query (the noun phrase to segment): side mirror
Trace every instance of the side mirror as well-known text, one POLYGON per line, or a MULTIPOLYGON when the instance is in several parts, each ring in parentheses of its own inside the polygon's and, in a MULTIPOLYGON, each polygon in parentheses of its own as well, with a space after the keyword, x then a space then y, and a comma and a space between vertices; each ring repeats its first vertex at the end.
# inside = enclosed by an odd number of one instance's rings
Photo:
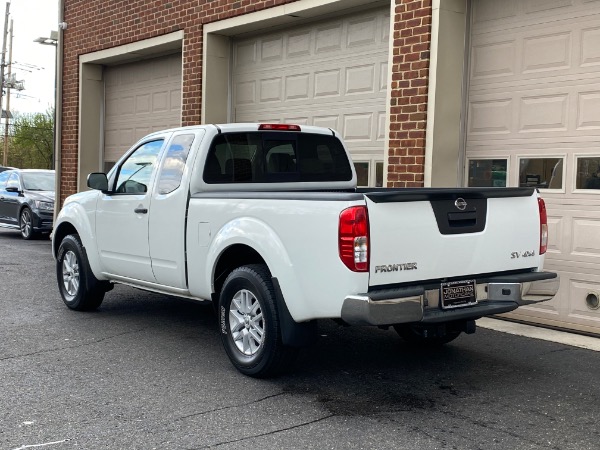
POLYGON ((4 189, 8 192, 10 192, 19 193, 20 192, 19 188, 15 186, 8 186, 4 189))
POLYGON ((99 190, 103 192, 108 191, 108 180, 106 174, 102 173, 89 173, 87 180, 87 186, 92 189, 99 190))

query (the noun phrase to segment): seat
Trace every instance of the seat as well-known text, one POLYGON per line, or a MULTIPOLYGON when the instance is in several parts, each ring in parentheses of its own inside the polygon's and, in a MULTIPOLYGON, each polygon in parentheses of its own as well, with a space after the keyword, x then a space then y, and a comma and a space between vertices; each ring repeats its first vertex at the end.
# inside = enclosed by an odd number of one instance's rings
POLYGON ((215 153, 211 152, 208 156, 206 162, 204 172, 204 178, 206 182, 224 182, 224 177, 220 163, 215 153))
POLYGON ((253 178, 252 173, 252 165, 250 160, 245 158, 234 158, 226 161, 225 172, 228 176, 227 178, 233 182, 243 182, 252 181, 253 178))
POLYGON ((324 166, 322 162, 317 158, 301 158, 300 161, 300 169, 302 174, 320 174, 324 172, 324 166))
POLYGON ((269 155, 268 166, 268 173, 277 173, 296 172, 296 165, 291 155, 284 153, 274 153, 269 155))

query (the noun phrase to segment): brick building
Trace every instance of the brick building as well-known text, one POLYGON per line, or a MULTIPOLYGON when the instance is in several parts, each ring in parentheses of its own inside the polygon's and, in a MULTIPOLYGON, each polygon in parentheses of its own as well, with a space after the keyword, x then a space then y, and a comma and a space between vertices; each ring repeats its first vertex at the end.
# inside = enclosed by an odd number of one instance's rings
POLYGON ((108 169, 137 139, 151 131, 172 126, 245 121, 280 121, 331 127, 342 133, 353 157, 361 185, 398 187, 443 186, 538 186, 549 207, 551 244, 546 266, 562 274, 561 292, 555 300, 538 307, 520 311, 517 318, 600 334, 600 315, 597 302, 600 285, 600 187, 594 187, 600 163, 600 3, 592 0, 297 0, 60 0, 61 22, 59 61, 57 162, 60 199, 85 188, 86 173, 108 169))

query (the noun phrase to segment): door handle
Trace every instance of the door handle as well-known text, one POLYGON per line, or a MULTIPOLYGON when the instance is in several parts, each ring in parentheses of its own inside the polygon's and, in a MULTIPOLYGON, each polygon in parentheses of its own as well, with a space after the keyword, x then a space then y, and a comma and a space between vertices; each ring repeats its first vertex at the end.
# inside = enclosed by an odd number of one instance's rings
POLYGON ((2 196, 1 198, 0 196, 0 201, 6 200, 4 199, 6 198, 2 196))
POLYGON ((138 214, 146 214, 148 213, 148 209, 146 208, 141 208, 137 207, 139 208, 134 209, 134 212, 138 214))

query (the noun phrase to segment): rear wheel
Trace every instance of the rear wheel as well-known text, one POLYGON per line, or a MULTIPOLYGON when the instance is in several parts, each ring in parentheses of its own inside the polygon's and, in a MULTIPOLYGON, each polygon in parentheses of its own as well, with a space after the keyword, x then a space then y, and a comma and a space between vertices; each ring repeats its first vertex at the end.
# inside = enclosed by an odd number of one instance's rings
POLYGON ((67 307, 74 310, 85 311, 94 310, 98 308, 102 302, 106 291, 106 282, 102 282, 96 279, 89 266, 88 260, 78 235, 68 235, 62 240, 57 254, 56 269, 56 274, 60 293, 63 300, 67 307))
POLYGON ((274 290, 269 269, 264 265, 257 264, 239 267, 231 272, 225 281, 219 300, 219 318, 222 343, 233 365, 243 374, 255 377, 266 377, 278 374, 290 366, 297 355, 297 349, 282 345, 281 326, 276 305, 274 290))
POLYGON ((19 226, 23 239, 28 240, 32 239, 35 234, 33 228, 33 218, 32 211, 28 207, 24 207, 21 212, 19 216, 19 226))
POLYGON ((398 324, 393 326, 395 330, 402 339, 409 343, 417 345, 434 347, 443 345, 452 341, 458 337, 461 333, 461 330, 448 329, 445 325, 437 326, 426 326, 414 324, 398 324))

